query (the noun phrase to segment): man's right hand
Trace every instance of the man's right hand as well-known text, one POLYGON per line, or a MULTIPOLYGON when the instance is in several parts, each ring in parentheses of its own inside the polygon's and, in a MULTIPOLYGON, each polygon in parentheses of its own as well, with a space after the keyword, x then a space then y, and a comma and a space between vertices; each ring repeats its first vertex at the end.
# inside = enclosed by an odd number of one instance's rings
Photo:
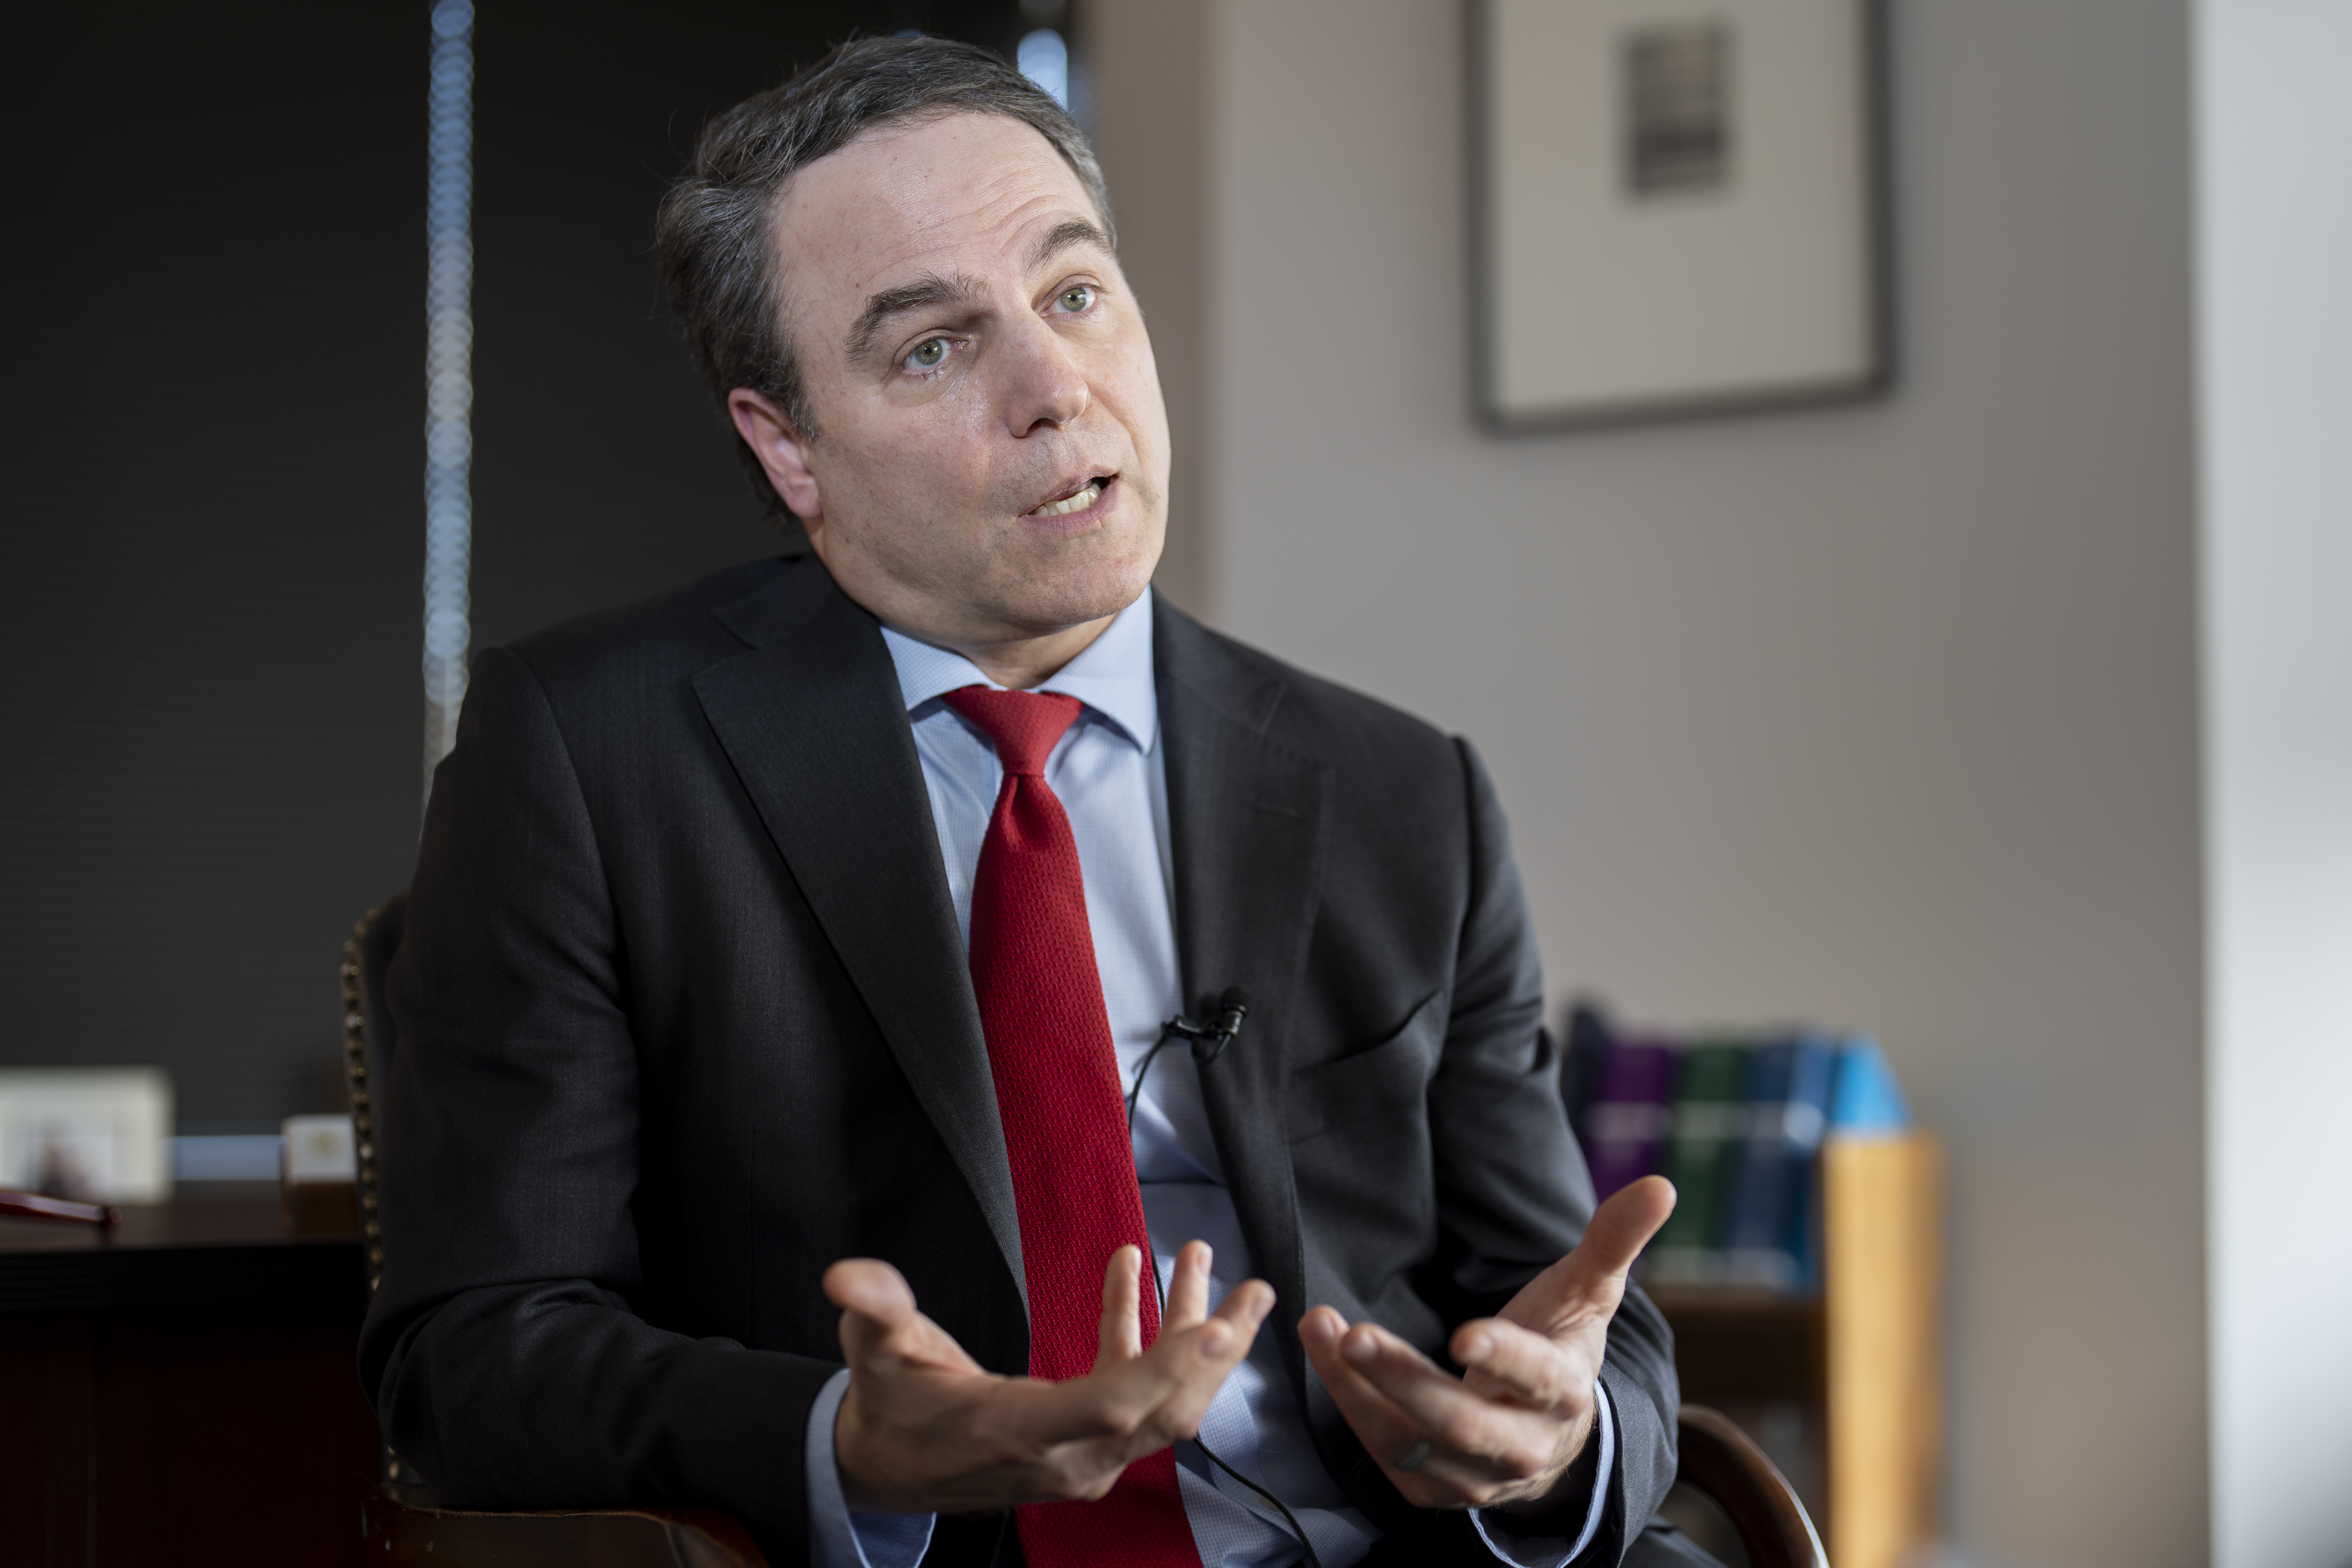
POLYGON ((1140 1349, 1141 1255, 1134 1246, 1118 1248, 1107 1266, 1097 1356, 1089 1375, 1058 1384, 986 1373, 940 1327, 919 1311, 905 1279, 887 1262, 847 1258, 830 1267, 823 1281, 828 1298, 844 1310, 839 1333, 852 1377, 835 1425, 835 1458, 849 1506, 868 1512, 991 1511, 1025 1503, 1100 1498, 1110 1490, 1126 1464, 1194 1434, 1226 1374, 1244 1357, 1275 1298, 1268 1284, 1250 1279, 1230 1291, 1213 1316, 1206 1311, 1211 1248, 1193 1240, 1178 1254, 1160 1335, 1148 1352, 1140 1349))

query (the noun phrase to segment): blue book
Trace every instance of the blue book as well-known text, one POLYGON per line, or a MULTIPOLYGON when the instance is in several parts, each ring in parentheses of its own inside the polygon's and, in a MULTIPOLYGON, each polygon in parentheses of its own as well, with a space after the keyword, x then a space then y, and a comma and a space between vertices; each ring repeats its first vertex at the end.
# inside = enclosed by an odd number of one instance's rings
POLYGON ((1864 1135, 1899 1131, 1911 1126, 1911 1113, 1899 1084, 1877 1043, 1864 1036, 1847 1038, 1839 1053, 1835 1089, 1830 1109, 1830 1125, 1840 1133, 1864 1135))
POLYGON ((1572 1005, 1567 1026, 1560 1064, 1560 1090, 1571 1128, 1581 1131, 1585 1125, 1585 1113, 1599 1088, 1601 1065, 1614 1044, 1614 1034, 1606 1015, 1598 1004, 1580 999, 1572 1005))
POLYGON ((1810 1289, 1817 1283, 1811 1234, 1811 1184, 1818 1152, 1829 1124, 1840 1052, 1833 1038, 1816 1034, 1759 1045, 1749 1053, 1745 1131, 1722 1226, 1726 1281, 1790 1292, 1810 1289))

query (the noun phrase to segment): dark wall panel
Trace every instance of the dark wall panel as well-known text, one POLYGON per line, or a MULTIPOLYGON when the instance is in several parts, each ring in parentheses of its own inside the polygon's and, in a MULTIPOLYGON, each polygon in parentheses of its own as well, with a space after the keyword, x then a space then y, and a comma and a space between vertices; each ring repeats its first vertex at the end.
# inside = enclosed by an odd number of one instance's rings
POLYGON ((845 36, 915 27, 1013 52, 1023 24, 1016 2, 781 4, 732 0, 565 7, 557 26, 490 2, 477 23, 476 646, 496 645, 562 617, 646 595, 779 547, 779 533, 760 516, 719 417, 679 342, 660 294, 651 253, 655 206, 707 116, 778 81, 845 36))
MULTIPOLYGON (((194 8, 150 3, 29 11, 0 70, 10 242, 0 249, 7 340, 0 584, 0 1063, 160 1062, 174 1073, 184 1124, 223 1129, 336 1102, 336 952, 356 913, 406 881, 414 854, 419 775, 425 6, 194 8)), ((848 31, 920 27, 1010 48, 1022 26, 1015 4, 519 5, 482 0, 477 31, 476 647, 775 549, 658 300, 649 251, 653 205, 706 113, 775 79, 848 31)))
POLYGON ((230 1120, 317 1107, 332 1089, 333 952, 358 909, 405 877, 416 811, 419 366, 422 361, 422 33, 404 13, 261 5, 226 14, 195 6, 37 7, 19 19, 5 73, 8 353, 5 526, 0 526, 0 1058, 9 1062, 162 1062, 175 1074, 184 1117, 230 1120))

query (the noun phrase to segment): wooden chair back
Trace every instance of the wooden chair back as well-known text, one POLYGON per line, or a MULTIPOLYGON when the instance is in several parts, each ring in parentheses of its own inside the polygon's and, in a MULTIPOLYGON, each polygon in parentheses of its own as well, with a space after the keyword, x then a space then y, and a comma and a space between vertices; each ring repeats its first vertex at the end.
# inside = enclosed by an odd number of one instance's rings
POLYGON ((1730 1419, 1713 1408, 1685 1404, 1678 1411, 1678 1481, 1706 1496, 1728 1520, 1747 1554, 1749 1568, 1829 1568, 1819 1535, 1796 1492, 1762 1450, 1730 1419))
POLYGON ((767 1568, 767 1561, 739 1521, 716 1510, 662 1508, 518 1512, 485 1512, 440 1508, 416 1497, 409 1489, 385 1485, 371 1497, 362 1514, 363 1555, 367 1563, 402 1568, 767 1568))
POLYGON ((381 1135, 381 1099, 396 1047, 396 1031, 385 1000, 385 975, 404 934, 407 894, 402 891, 361 917, 345 944, 341 972, 346 1076, 353 1123, 358 1199, 371 1295, 380 1282, 383 1257, 378 1215, 377 1169, 381 1135))

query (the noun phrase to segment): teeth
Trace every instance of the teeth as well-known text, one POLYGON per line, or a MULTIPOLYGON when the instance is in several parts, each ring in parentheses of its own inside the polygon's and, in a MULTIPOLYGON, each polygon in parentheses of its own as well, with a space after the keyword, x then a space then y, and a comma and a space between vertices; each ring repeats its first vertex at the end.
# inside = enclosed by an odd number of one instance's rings
POLYGON ((1046 517, 1064 515, 1087 509, 1098 500, 1101 492, 1100 481, 1089 481, 1084 488, 1066 500, 1035 507, 1029 515, 1046 517))

